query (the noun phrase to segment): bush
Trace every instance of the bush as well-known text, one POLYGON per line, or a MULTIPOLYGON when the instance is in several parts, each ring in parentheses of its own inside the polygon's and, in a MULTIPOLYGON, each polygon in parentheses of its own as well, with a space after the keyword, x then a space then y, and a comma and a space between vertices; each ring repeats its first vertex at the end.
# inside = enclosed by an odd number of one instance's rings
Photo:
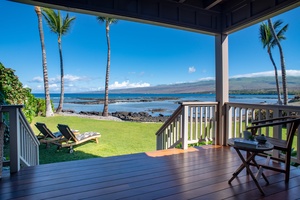
MULTIPOLYGON (((45 102, 41 102, 44 100, 40 100, 36 99, 32 93, 31 95, 31 89, 29 88, 24 88, 22 83, 19 81, 18 77, 14 74, 14 70, 13 70, 9 68, 5 68, 0 62, 0 104, 11 105, 24 105, 23 109, 22 110, 27 120, 31 123, 34 117, 38 115, 42 109, 46 110, 41 106, 45 106, 45 102)), ((45 111, 41 112, 44 113, 45 111)))

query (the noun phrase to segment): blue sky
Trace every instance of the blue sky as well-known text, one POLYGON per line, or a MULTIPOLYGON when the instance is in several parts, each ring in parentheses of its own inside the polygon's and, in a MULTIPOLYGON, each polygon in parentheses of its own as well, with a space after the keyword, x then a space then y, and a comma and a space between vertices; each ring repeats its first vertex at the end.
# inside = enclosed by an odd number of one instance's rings
MULTIPOLYGON (((215 77, 214 37, 197 33, 122 20, 111 26, 110 34, 111 42, 111 56, 110 89, 161 85, 196 81, 215 77)), ((43 92, 41 49, 37 24, 37 17, 33 6, 16 3, 2 0, 0 4, 0 23, 2 28, 0 32, 0 61, 5 67, 14 69, 16 74, 24 86, 30 87, 32 91, 38 93, 43 92)), ((76 19, 69 33, 62 38, 62 42, 65 76, 65 91, 69 93, 74 92, 82 92, 100 90, 104 89, 107 50, 105 31, 105 25, 98 22, 95 16, 74 13, 70 13, 70 17, 75 15, 76 19)), ((260 43, 258 33, 259 23, 243 30, 234 33, 229 36, 229 76, 233 77, 273 75, 273 67, 266 52, 260 43)), ((289 24, 289 28, 286 34, 287 40, 282 42, 288 75, 300 76, 300 7, 273 18, 272 20, 280 19, 289 24)), ((44 28, 48 71, 50 83, 50 93, 60 93, 60 71, 57 36, 51 32, 44 21, 44 28)), ((280 69, 278 50, 277 48, 272 51, 276 62, 280 69)))

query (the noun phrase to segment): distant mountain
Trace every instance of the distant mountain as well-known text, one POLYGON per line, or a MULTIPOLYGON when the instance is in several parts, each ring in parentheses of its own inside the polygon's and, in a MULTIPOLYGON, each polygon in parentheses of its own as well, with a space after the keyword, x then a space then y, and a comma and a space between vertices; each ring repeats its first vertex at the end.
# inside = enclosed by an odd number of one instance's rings
MULTIPOLYGON (((150 93, 154 94, 173 93, 215 93, 215 80, 206 80, 208 81, 203 81, 184 83, 166 85, 162 85, 147 87, 109 90, 109 93, 150 93)), ((272 93, 276 92, 276 85, 274 77, 254 77, 252 78, 231 78, 229 81, 229 88, 231 93, 272 93)), ((300 77, 290 76, 287 79, 288 92, 300 92, 300 77)))

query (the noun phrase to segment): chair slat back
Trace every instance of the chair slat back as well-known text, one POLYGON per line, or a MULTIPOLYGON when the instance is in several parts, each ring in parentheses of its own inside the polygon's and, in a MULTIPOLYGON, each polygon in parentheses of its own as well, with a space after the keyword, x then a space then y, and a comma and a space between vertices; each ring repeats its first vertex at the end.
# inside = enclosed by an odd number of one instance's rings
POLYGON ((41 133, 46 137, 44 138, 56 138, 54 134, 47 128, 46 124, 39 122, 38 121, 35 125, 40 132, 41 133))
POLYGON ((287 149, 291 149, 293 143, 293 139, 296 132, 300 124, 300 118, 295 119, 292 123, 291 123, 287 133, 287 149))
POLYGON ((287 149, 291 149, 293 141, 294 135, 296 132, 300 124, 300 117, 298 116, 288 116, 290 117, 286 117, 271 119, 259 121, 256 121, 252 123, 254 126, 247 127, 247 129, 251 129, 254 134, 258 131, 259 127, 260 128, 271 126, 273 127, 275 126, 279 126, 286 125, 287 129, 287 133, 286 144, 285 148, 287 149))
POLYGON ((73 141, 77 142, 78 141, 76 137, 71 130, 68 125, 58 124, 58 126, 57 127, 62 134, 66 139, 70 141, 70 140, 73 141))

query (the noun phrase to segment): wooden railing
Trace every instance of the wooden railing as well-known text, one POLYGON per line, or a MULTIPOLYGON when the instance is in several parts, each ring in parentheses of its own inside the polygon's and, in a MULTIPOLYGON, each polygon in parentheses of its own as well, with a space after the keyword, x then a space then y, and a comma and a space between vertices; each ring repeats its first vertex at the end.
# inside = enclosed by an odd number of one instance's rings
MULTIPOLYGON (((226 103, 227 123, 226 138, 243 137, 242 131, 246 130, 247 126, 251 125, 251 122, 259 120, 276 118, 278 117, 296 115, 300 115, 300 106, 286 106, 280 105, 258 104, 254 104, 232 103, 226 103)), ((284 140, 286 140, 285 135, 286 134, 282 134, 282 127, 277 126, 275 127, 264 128, 264 130, 259 130, 259 133, 264 133, 265 135, 284 140)), ((300 127, 294 139, 294 145, 296 146, 294 150, 297 152, 297 155, 292 158, 292 161, 295 162, 300 163, 300 127)), ((278 151, 274 151, 274 155, 279 156, 285 156, 278 151)))
POLYGON ((217 102, 183 102, 176 110, 173 114, 156 133, 157 139, 157 150, 173 148, 179 145, 184 149, 187 149, 189 144, 198 143, 202 141, 214 141, 216 132, 216 116, 217 102))
POLYGON ((1 111, 0 119, 3 120, 3 114, 6 114, 8 116, 10 135, 10 144, 9 149, 10 155, 10 173, 14 173, 20 170, 21 167, 26 166, 33 166, 39 164, 39 142, 21 110, 23 106, 21 105, 10 105, 8 106, 2 106, 1 111))

